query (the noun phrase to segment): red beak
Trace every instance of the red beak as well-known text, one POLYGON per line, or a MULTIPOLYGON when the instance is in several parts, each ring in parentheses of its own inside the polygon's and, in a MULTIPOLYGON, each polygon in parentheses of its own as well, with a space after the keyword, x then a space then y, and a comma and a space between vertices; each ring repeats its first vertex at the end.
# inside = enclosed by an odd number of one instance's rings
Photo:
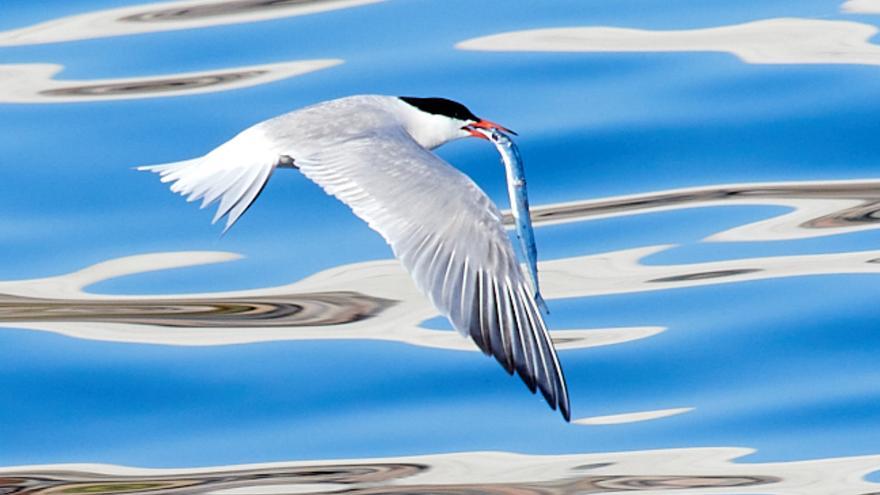
POLYGON ((479 120, 479 121, 464 127, 472 136, 489 140, 484 134, 474 129, 474 128, 491 129, 498 129, 510 134, 517 135, 517 133, 509 129, 491 121, 485 120, 479 120))

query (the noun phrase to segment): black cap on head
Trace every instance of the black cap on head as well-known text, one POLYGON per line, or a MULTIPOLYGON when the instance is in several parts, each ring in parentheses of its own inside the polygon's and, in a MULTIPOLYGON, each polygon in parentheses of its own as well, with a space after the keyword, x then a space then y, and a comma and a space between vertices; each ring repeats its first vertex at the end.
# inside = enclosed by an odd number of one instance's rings
POLYGON ((460 103, 444 98, 435 97, 427 98, 400 96, 399 98, 409 104, 427 113, 442 115, 464 121, 479 121, 480 119, 473 114, 469 109, 460 103))

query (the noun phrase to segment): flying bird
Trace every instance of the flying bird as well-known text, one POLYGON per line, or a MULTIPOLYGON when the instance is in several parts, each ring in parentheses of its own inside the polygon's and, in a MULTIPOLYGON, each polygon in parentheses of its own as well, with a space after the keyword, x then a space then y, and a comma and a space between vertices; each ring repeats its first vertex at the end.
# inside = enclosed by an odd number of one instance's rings
POLYGON ((260 194, 275 169, 294 168, 347 205, 385 239, 421 290, 460 333, 470 337, 484 353, 493 355, 509 374, 517 373, 533 393, 538 389, 552 409, 559 409, 566 421, 570 420, 569 400, 564 376, 545 323, 528 282, 518 262, 498 208, 472 180, 430 150, 454 140, 470 136, 487 139, 487 130, 512 131, 476 116, 463 104, 443 98, 430 98, 357 95, 319 103, 260 122, 201 157, 179 162, 137 168, 159 173, 163 182, 171 182, 171 190, 187 197, 188 201, 202 200, 202 208, 219 200, 214 222, 226 217, 225 232, 236 222, 260 194))

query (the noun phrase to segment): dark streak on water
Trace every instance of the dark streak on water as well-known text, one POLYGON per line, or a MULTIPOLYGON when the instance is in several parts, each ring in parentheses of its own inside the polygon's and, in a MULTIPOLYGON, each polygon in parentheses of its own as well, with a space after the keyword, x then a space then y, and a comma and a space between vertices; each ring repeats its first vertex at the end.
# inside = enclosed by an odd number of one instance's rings
POLYGON ((165 494, 185 494, 236 488, 284 484, 333 484, 378 483, 409 477, 426 470, 427 466, 416 464, 398 463, 394 464, 346 464, 219 471, 200 474, 142 476, 105 475, 85 472, 63 471, 45 471, 23 476, 0 477, 0 493, 6 494, 27 495, 42 493, 95 494, 146 493, 165 494))
POLYGON ((678 282, 712 279, 729 277, 764 271, 760 269, 732 269, 730 270, 720 270, 685 274, 648 280, 647 283, 678 282))
POLYGON ((46 96, 96 96, 119 95, 147 94, 178 91, 213 86, 258 77, 269 73, 264 70, 250 70, 252 71, 231 72, 211 74, 187 77, 176 77, 148 80, 142 82, 130 81, 117 83, 85 85, 40 91, 39 94, 46 96))
POLYGON ((0 322, 45 321, 80 322, 106 322, 144 324, 172 327, 208 328, 233 327, 287 327, 336 325, 354 322, 373 317, 391 306, 396 302, 353 292, 331 292, 246 298, 152 299, 89 300, 46 299, 0 295, 0 322))
POLYGON ((344 493, 354 495, 407 494, 438 494, 461 495, 491 494, 502 495, 555 495, 579 493, 615 493, 623 491, 729 489, 769 485, 780 482, 780 478, 771 476, 715 475, 575 475, 554 481, 511 483, 433 484, 406 484, 406 479, 431 469, 431 465, 412 463, 371 463, 247 469, 211 472, 202 474, 139 476, 104 475, 85 472, 59 471, 43 471, 0 478, 0 493, 7 495, 32 495, 53 493, 102 495, 146 493, 160 495, 181 495, 239 488, 275 485, 311 485, 307 491, 296 490, 296 493, 344 493), (313 486, 320 484, 330 484, 325 491, 313 486))
POLYGON ((209 17, 246 14, 297 5, 302 5, 323 3, 327 0, 235 0, 231 1, 220 1, 206 5, 197 5, 172 9, 156 10, 131 15, 120 18, 119 21, 126 22, 154 22, 202 19, 209 17))
MULTIPOLYGON (((880 219, 880 185, 875 181, 815 184, 717 186, 685 191, 653 193, 605 200, 588 200, 566 204, 532 208, 532 218, 535 223, 554 221, 572 221, 602 215, 632 212, 649 209, 715 201, 724 201, 774 199, 853 200, 862 201, 861 205, 841 210, 833 214, 815 218, 798 227, 814 229, 833 228, 877 223, 880 219)), ((506 214, 504 219, 507 224, 512 224, 512 215, 506 214)))

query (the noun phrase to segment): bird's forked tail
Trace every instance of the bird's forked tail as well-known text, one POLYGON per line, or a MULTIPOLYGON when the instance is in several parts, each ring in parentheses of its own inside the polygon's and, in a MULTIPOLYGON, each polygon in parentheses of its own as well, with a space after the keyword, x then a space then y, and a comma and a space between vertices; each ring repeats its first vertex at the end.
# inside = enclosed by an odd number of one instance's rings
POLYGON ((225 233, 253 203, 265 186, 273 171, 279 163, 280 154, 265 150, 270 149, 265 142, 259 142, 263 135, 255 133, 255 129, 251 128, 202 157, 178 162, 137 167, 136 170, 149 171, 159 174, 163 183, 171 182, 170 191, 186 196, 188 202, 202 200, 201 209, 219 200, 219 206, 213 219, 212 224, 226 216, 225 233))

